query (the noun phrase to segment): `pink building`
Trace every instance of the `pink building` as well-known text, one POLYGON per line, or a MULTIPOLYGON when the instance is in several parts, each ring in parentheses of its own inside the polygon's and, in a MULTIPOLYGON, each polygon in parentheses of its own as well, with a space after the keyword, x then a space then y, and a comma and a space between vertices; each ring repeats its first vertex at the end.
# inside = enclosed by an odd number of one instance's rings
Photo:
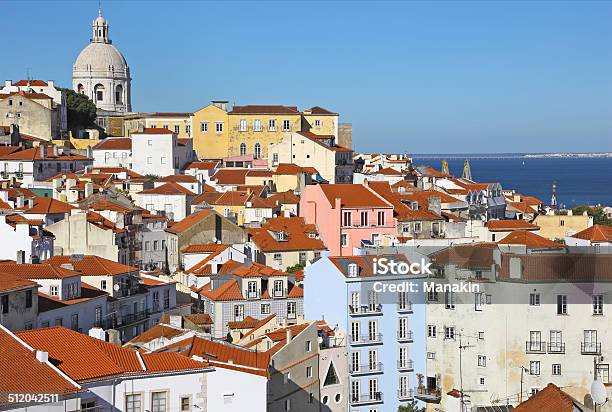
POLYGON ((340 256, 353 255, 353 248, 361 246, 363 239, 375 244, 380 241, 381 236, 386 235, 394 236, 396 232, 396 222, 393 216, 393 206, 382 197, 366 186, 359 184, 326 184, 322 185, 307 185, 300 199, 300 214, 308 224, 316 224, 322 239, 332 256, 340 256))

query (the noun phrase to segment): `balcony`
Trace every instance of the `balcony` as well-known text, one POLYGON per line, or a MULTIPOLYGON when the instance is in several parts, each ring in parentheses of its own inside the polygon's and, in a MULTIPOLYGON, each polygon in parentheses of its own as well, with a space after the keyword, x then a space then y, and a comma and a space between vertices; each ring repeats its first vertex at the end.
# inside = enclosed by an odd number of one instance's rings
POLYGON ((439 403, 441 400, 441 392, 439 388, 435 388, 417 387, 415 391, 415 395, 416 399, 429 403, 439 403))
POLYGON ((397 362, 397 369, 400 371, 405 372, 409 372, 414 370, 414 364, 413 360, 407 359, 409 360, 401 360, 397 362))
POLYGON ((376 305, 364 305, 358 306, 350 305, 348 306, 350 316, 354 317, 363 316, 373 316, 382 315, 382 304, 378 304, 376 305))
POLYGON ((350 400, 350 404, 353 406, 365 405, 383 403, 383 396, 382 392, 374 392, 367 395, 351 395, 350 400))
POLYGON ((548 346, 548 353, 551 354, 565 354, 565 343, 557 342, 555 343, 549 343, 548 346))
POLYGON ((398 399, 401 401, 410 401, 414 399, 414 390, 412 389, 402 389, 398 390, 398 399))
POLYGON ((400 301, 397 306, 397 312, 400 313, 408 314, 409 313, 413 313, 413 306, 412 302, 405 302, 401 303, 400 301))
POLYGON ((358 376, 372 374, 378 374, 383 373, 383 366, 382 362, 372 364, 356 365, 350 365, 350 374, 353 376, 358 376))
POLYGON ((601 343, 595 342, 582 342, 581 345, 581 354, 586 355, 601 355, 601 343))
POLYGON ((406 343, 413 342, 413 331, 409 330, 402 333, 403 332, 399 331, 398 330, 397 337, 398 342, 401 342, 406 343))
POLYGON ((542 341, 526 341, 526 347, 525 352, 529 354, 529 353, 538 354, 542 353, 546 353, 546 342, 542 341))
POLYGON ((382 334, 370 334, 366 335, 362 335, 358 336, 350 335, 350 344, 354 346, 367 345, 371 345, 382 344, 382 334))

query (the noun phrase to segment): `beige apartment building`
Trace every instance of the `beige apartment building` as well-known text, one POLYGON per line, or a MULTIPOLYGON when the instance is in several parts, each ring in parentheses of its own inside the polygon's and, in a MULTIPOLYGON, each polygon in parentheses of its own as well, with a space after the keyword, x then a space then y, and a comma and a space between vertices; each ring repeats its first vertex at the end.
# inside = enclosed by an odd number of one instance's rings
POLYGON ((556 214, 537 215, 533 223, 540 227, 539 233, 540 235, 549 239, 563 239, 576 233, 586 229, 593 225, 593 219, 586 212, 582 215, 572 215, 571 209, 566 215, 556 214))

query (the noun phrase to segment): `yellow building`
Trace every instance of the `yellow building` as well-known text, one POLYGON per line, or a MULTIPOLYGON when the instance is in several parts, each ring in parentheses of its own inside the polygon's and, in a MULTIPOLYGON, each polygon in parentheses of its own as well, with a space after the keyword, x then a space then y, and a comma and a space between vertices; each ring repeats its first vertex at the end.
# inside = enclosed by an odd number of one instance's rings
POLYGON ((270 145, 277 144, 292 132, 308 131, 320 135, 332 135, 337 136, 338 128, 338 114, 316 106, 301 113, 296 106, 270 105, 257 105, 235 106, 228 112, 227 102, 221 101, 214 101, 209 105, 195 112, 192 118, 194 146, 199 158, 222 158, 234 156, 250 155, 256 158, 267 158, 270 145))
POLYGON ((585 212, 581 215, 572 215, 570 210, 568 215, 561 215, 557 214, 553 215, 538 215, 535 219, 533 223, 540 227, 539 235, 552 240, 565 238, 583 230, 593 225, 593 219, 585 212))
POLYGON ((146 128, 163 128, 168 129, 176 133, 179 138, 190 138, 192 134, 192 130, 191 121, 192 113, 164 113, 157 112, 153 113, 138 113, 124 116, 124 126, 126 135, 130 135, 138 131, 139 127, 146 128))

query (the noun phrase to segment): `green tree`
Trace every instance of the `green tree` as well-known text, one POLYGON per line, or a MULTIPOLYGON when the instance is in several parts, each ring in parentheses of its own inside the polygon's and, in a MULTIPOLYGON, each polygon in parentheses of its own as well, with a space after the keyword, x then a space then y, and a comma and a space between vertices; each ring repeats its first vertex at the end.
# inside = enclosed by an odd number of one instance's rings
POLYGON ((578 206, 572 210, 573 215, 582 215, 586 211, 588 215, 593 217, 593 224, 608 225, 612 226, 612 219, 608 218, 605 213, 602 207, 578 206))
POLYGON ((414 400, 409 402, 405 405, 400 405, 398 409, 398 412, 425 412, 427 408, 423 407, 419 407, 417 401, 414 400))
POLYGON ((304 265, 298 263, 298 264, 295 265, 290 267, 287 267, 286 272, 291 273, 295 273, 299 271, 304 269, 304 265))
POLYGON ((78 93, 70 89, 62 88, 61 90, 66 91, 67 103, 67 113, 68 129, 74 131, 87 128, 99 128, 95 123, 96 117, 96 106, 86 95, 78 93))

